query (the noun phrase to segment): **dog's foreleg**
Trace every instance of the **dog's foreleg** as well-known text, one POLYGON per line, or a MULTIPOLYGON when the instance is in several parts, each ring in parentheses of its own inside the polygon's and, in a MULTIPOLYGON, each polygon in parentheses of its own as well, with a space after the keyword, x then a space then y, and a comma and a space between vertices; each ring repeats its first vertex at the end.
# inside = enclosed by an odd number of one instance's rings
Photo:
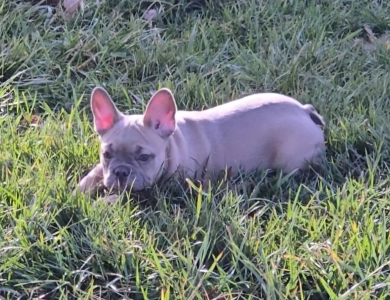
POLYGON ((93 194, 97 192, 99 187, 103 182, 103 169, 101 164, 99 164, 96 166, 84 177, 82 179, 78 184, 76 190, 73 191, 73 194, 75 194, 77 190, 82 193, 88 193, 93 194))

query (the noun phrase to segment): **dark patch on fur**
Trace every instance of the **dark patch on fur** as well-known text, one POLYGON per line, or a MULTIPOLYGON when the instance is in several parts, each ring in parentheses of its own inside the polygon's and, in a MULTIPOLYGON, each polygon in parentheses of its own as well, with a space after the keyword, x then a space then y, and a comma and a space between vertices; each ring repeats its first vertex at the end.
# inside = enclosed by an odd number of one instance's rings
POLYGON ((305 104, 304 107, 307 112, 308 112, 310 117, 315 124, 321 126, 325 126, 325 123, 322 116, 318 114, 318 113, 314 107, 310 104, 305 104))
POLYGON ((143 149, 142 147, 137 145, 136 148, 135 152, 134 153, 137 157, 140 153, 141 155, 141 153, 143 149))

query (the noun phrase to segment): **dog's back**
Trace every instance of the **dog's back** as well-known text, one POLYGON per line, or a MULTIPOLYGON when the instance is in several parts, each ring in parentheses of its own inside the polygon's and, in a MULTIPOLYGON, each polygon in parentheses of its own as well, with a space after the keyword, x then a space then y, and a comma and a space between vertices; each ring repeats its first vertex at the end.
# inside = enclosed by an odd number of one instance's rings
POLYGON ((217 169, 231 166, 233 171, 238 171, 238 166, 244 169, 263 168, 281 168, 288 172, 298 168, 305 170, 310 162, 317 162, 324 149, 323 130, 319 127, 324 125, 323 119, 310 104, 303 105, 291 97, 273 93, 265 93, 252 95, 236 100, 199 112, 187 112, 179 111, 177 115, 178 129, 188 137, 194 136, 189 155, 199 161, 203 162, 208 154, 208 165, 210 169, 217 169))

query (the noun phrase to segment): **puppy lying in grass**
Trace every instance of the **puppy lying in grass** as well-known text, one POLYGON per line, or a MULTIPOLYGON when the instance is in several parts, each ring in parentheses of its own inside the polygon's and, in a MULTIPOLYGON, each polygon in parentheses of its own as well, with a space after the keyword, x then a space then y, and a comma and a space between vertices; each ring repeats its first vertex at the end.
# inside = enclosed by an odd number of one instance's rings
POLYGON ((94 120, 94 128, 99 135, 101 144, 100 163, 85 176, 78 184, 78 190, 84 193, 94 191, 101 182, 109 190, 123 191, 128 190, 139 191, 154 184, 164 174, 171 174, 180 178, 189 178, 193 180, 201 180, 205 184, 222 170, 229 168, 231 177, 237 175, 239 171, 249 171, 257 169, 278 169, 288 173, 297 169, 306 170, 309 166, 318 164, 322 158, 325 148, 323 128, 324 120, 310 104, 303 105, 295 99, 277 93, 263 93, 255 94, 202 111, 178 111, 172 92, 166 88, 161 89, 152 96, 143 115, 126 115, 118 110, 108 93, 102 87, 97 87, 92 91, 91 104, 94 120))

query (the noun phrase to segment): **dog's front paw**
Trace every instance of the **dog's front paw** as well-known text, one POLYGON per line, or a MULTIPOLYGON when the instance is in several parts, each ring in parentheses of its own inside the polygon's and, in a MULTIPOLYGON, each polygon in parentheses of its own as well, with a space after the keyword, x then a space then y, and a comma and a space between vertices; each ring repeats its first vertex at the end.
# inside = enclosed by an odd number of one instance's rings
POLYGON ((84 193, 95 194, 102 189, 104 189, 103 180, 103 169, 101 164, 99 164, 91 170, 86 176, 81 179, 76 188, 73 192, 73 196, 74 195, 78 192, 84 193))

